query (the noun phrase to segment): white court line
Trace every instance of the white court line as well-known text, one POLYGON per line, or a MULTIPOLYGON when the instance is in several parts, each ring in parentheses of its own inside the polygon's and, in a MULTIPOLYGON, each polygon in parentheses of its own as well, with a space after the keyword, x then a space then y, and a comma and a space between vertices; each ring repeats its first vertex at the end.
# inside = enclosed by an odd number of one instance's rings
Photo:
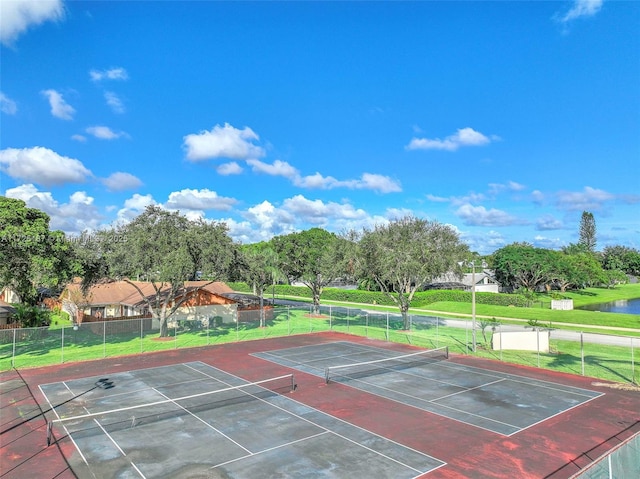
MULTIPOLYGON (((605 394, 594 391, 589 389, 572 386, 568 386, 550 381, 540 379, 532 378, 525 376, 501 372, 458 363, 441 361, 438 364, 446 368, 454 369, 458 371, 463 371, 467 369, 473 369, 477 371, 485 371, 484 375, 488 371, 499 377, 531 386, 535 386, 554 390, 563 393, 582 396, 590 398, 598 397, 605 394), (594 393, 588 395, 584 392, 594 393), (592 395, 596 393, 595 397, 592 395)), ((473 372, 473 374, 484 374, 481 372, 473 372)))
POLYGON ((253 453, 237 458, 220 463, 210 467, 212 469, 223 466, 252 457, 287 446, 294 444, 303 442, 307 440, 315 438, 324 435, 331 433, 327 430, 323 431, 323 432, 293 441, 260 451, 253 453))
MULTIPOLYGON (((361 382, 368 385, 397 394, 411 398, 420 402, 428 403, 432 403, 436 406, 448 409, 462 414, 479 418, 491 422, 518 429, 517 433, 521 428, 518 426, 459 409, 445 404, 433 403, 436 399, 425 399, 395 390, 383 387, 377 384, 364 381, 357 379, 351 379, 351 381, 361 382)), ((506 434, 453 417, 445 416, 437 412, 432 411, 407 403, 395 398, 378 394, 374 392, 355 387, 354 388, 398 403, 409 407, 413 407, 417 409, 465 424, 487 430, 488 431, 505 436, 509 436, 512 434, 506 434)), ((466 390, 459 392, 461 393, 466 392, 466 390)), ((346 384, 344 384, 349 387, 353 387, 346 384)))
MULTIPOLYGON (((316 423, 310 420, 292 412, 282 407, 267 401, 261 398, 255 397, 260 401, 264 402, 290 415, 315 426, 358 446, 366 449, 376 454, 400 465, 416 472, 420 475, 435 469, 429 469, 429 471, 421 471, 396 459, 374 450, 360 443, 316 423)), ((426 454, 398 443, 382 436, 376 434, 335 417, 329 416, 333 419, 343 422, 368 433, 379 437, 385 440, 403 447, 430 459, 446 464, 442 461, 426 454)), ((287 400, 300 404, 307 408, 328 416, 327 414, 323 412, 287 397, 287 400)), ((231 376, 246 381, 242 378, 229 373, 225 373, 231 376)), ((212 366, 206 365, 211 368, 218 369, 212 366)), ((202 373, 206 375, 203 371, 202 373)))
MULTIPOLYGON (((122 455, 123 457, 127 458, 132 466, 140 475, 143 479, 147 479, 146 478, 135 464, 129 459, 124 451, 120 447, 114 439, 104 428, 98 421, 95 417, 93 420, 122 455)), ((67 437, 69 437, 78 452, 87 466, 90 467, 89 463, 77 443, 73 438, 72 433, 70 433, 66 426, 63 425, 63 427, 67 433, 67 437)), ((68 389, 70 393, 74 394, 73 392, 63 380, 62 384, 68 389)), ((55 415, 60 419, 59 415, 57 413, 54 408, 55 415)), ((84 405, 83 409, 89 413, 89 411, 84 405)))
POLYGON ((158 391, 156 391, 167 399, 169 399, 172 404, 174 404, 205 425, 216 432, 235 444, 239 447, 244 450, 250 454, 254 453, 227 435, 193 413, 170 398, 162 393, 158 391))

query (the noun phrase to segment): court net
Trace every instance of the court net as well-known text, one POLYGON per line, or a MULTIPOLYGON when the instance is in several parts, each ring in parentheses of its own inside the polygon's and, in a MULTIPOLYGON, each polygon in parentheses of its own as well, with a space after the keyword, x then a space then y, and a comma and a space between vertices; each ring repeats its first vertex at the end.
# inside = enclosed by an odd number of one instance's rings
POLYGON ((184 416, 191 415, 196 416, 207 411, 224 407, 239 405, 258 399, 262 400, 296 390, 294 374, 285 375, 244 384, 175 398, 169 398, 143 404, 68 417, 61 417, 47 421, 47 445, 71 435, 76 439, 93 436, 175 419, 184 416))
POLYGON ((338 381, 341 379, 354 379, 406 369, 436 362, 448 359, 449 355, 448 347, 443 347, 435 349, 388 358, 334 366, 325 368, 325 381, 327 384, 331 380, 338 381))

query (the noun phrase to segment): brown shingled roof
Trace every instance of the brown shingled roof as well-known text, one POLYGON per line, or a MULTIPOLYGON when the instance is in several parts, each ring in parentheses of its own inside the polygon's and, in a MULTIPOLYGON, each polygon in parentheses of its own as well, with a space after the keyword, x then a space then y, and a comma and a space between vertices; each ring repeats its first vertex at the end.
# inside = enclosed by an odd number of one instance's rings
MULTIPOLYGON (((93 306, 97 306, 115 304, 119 304, 131 306, 136 306, 144 303, 136 286, 141 290, 144 295, 148 297, 155 295, 156 291, 152 284, 148 282, 132 281, 114 281, 107 283, 103 283, 92 286, 86 294, 85 301, 93 306)), ((229 286, 221 282, 195 281, 186 281, 185 286, 187 292, 200 288, 209 292, 215 295, 222 295, 233 291, 229 286)), ((76 282, 67 286, 66 291, 80 291, 80 283, 76 282)), ((67 293, 63 292, 62 297, 67 293)))

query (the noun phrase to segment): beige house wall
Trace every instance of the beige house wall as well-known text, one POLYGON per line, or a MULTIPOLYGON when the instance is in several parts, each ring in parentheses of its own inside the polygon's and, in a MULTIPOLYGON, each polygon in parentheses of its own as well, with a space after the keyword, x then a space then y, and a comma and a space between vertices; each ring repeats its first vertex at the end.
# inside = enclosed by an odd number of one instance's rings
POLYGON ((169 323, 174 322, 177 320, 200 320, 204 325, 208 323, 208 319, 218 316, 222 318, 222 323, 235 323, 237 320, 237 303, 231 304, 214 305, 192 306, 185 306, 178 308, 174 314, 169 319, 169 323))

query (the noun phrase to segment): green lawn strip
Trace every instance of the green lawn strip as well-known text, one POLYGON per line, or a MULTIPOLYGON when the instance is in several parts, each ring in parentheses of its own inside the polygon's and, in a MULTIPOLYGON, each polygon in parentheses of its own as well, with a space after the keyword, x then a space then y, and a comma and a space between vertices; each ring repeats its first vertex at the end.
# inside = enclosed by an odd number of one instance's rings
POLYGON ((640 298, 640 282, 633 284, 627 284, 619 285, 614 288, 588 288, 581 290, 561 293, 562 296, 568 299, 573 299, 574 303, 574 307, 578 307, 593 304, 640 298))
MULTIPOLYGON (((476 316, 504 318, 512 318, 528 320, 538 320, 542 322, 565 323, 570 323, 574 325, 606 326, 634 329, 640 329, 640 315, 577 310, 564 311, 560 310, 543 310, 536 308, 528 308, 497 306, 476 304, 476 316)), ((471 305, 467 303, 451 302, 430 303, 426 309, 430 311, 454 313, 467 315, 471 315, 471 305)))
MULTIPOLYGON (((535 308, 519 308, 507 306, 497 306, 482 304, 476 304, 476 318, 497 318, 501 320, 511 320, 515 325, 520 320, 524 321, 537 320, 543 323, 550 322, 558 327, 563 323, 568 323, 571 329, 579 331, 591 326, 594 331, 600 328, 604 329, 611 327, 630 329, 635 331, 607 331, 607 334, 628 335, 637 335, 640 331, 640 315, 577 310, 563 311, 535 308)), ((471 319, 471 304, 448 301, 443 301, 420 307, 414 307, 409 310, 410 314, 423 315, 435 315, 446 318, 471 319)), ((398 307, 331 301, 323 301, 323 312, 328 305, 346 308, 362 309, 399 314, 398 307)), ((278 298, 309 303, 309 298, 288 296, 278 298)), ((637 286, 635 284, 622 286, 637 286)))
MULTIPOLYGON (((309 314, 309 310, 305 308, 276 309, 275 317, 262 327, 256 322, 227 324, 217 328, 194 330, 170 330, 170 337, 160 339, 158 332, 124 332, 100 333, 99 324, 92 328, 84 325, 76 331, 71 328, 49 330, 45 329, 29 330, 15 344, 15 367, 23 368, 136 354, 152 351, 201 346, 330 330, 429 348, 448 346, 453 354, 470 354, 471 330, 444 326, 435 320, 431 323, 413 323, 411 331, 405 331, 401 319, 398 315, 359 313, 344 309, 328 312, 328 308, 324 308, 324 315, 317 317, 309 314)), ((609 380, 631 382, 631 347, 603 346, 584 343, 585 375, 609 380)), ((574 374, 582 374, 580 342, 551 340, 553 353, 539 355, 534 352, 502 351, 502 360, 515 363, 542 367, 574 374)), ((6 335, 0 345, 0 370, 10 369, 14 343, 6 339, 11 337, 6 335)), ((481 330, 477 330, 478 356, 499 359, 500 352, 487 350, 483 346, 490 338, 491 333, 487 330, 485 339, 481 330)), ((635 358, 640 358, 640 348, 635 347, 635 358)), ((640 368, 636 367, 636 383, 640 368)))

